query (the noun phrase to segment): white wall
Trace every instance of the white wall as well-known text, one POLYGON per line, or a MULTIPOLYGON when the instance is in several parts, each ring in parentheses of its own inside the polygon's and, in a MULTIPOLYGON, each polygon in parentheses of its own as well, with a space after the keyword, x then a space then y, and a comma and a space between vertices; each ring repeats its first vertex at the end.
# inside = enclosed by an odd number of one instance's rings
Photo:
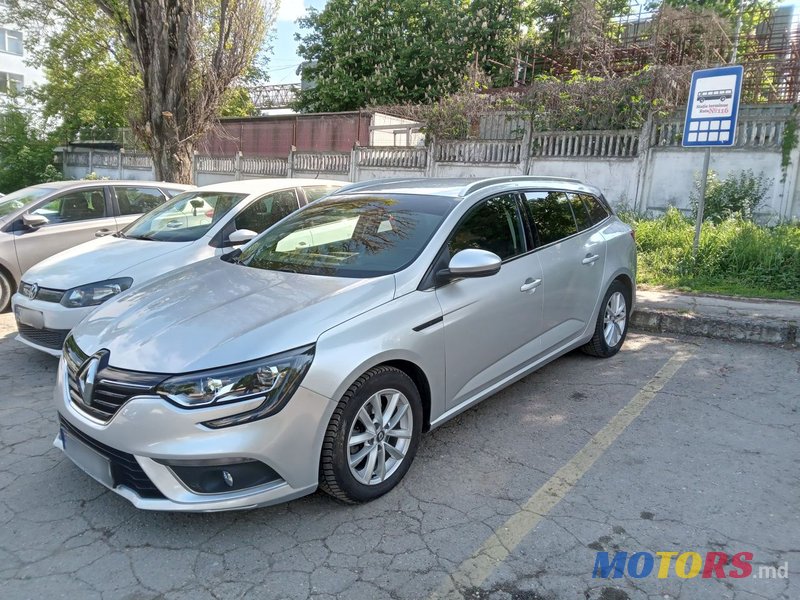
POLYGON ((614 159, 585 158, 581 159, 549 158, 532 158, 528 174, 575 178, 588 183, 600 189, 608 200, 615 206, 633 206, 637 197, 639 160, 622 158, 614 159))
MULTIPOLYGON (((704 149, 672 148, 657 148, 650 151, 651 155, 646 167, 645 187, 643 191, 643 198, 646 202, 646 208, 659 211, 671 206, 686 209, 690 208, 690 197, 694 189, 695 181, 699 179, 703 161, 704 149)), ((780 152, 755 149, 712 149, 709 168, 718 174, 721 179, 748 169, 756 175, 761 174, 772 181, 765 203, 757 212, 766 217, 770 214, 786 214, 794 199, 794 189, 782 182, 781 156, 780 152)))

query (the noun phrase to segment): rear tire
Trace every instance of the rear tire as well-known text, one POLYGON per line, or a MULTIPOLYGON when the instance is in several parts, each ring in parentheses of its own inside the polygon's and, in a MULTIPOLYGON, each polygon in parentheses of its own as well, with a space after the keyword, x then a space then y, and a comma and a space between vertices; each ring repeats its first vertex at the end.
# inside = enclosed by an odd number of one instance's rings
POLYGON ((594 333, 590 341, 580 349, 587 354, 602 358, 608 358, 616 354, 621 348, 625 341, 628 329, 631 300, 631 291, 620 281, 615 279, 609 287, 601 303, 594 333))
POLYGON ((396 486, 409 469, 416 453, 422 428, 422 405, 419 393, 412 379, 402 371, 393 367, 379 366, 366 372, 344 394, 333 414, 324 438, 320 463, 319 484, 321 489, 338 500, 348 503, 360 503, 372 500, 386 493, 396 486))
POLYGON ((4 312, 8 309, 11 297, 13 293, 13 284, 5 273, 0 272, 0 313, 4 312))

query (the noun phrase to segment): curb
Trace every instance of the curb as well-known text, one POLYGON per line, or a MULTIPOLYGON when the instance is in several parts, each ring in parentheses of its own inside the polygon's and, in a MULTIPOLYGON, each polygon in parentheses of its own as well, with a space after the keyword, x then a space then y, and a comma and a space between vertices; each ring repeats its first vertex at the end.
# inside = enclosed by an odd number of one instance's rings
POLYGON ((796 346, 798 342, 798 324, 790 321, 736 317, 712 316, 668 310, 636 307, 631 319, 632 328, 640 331, 692 335, 739 342, 759 343, 796 346))

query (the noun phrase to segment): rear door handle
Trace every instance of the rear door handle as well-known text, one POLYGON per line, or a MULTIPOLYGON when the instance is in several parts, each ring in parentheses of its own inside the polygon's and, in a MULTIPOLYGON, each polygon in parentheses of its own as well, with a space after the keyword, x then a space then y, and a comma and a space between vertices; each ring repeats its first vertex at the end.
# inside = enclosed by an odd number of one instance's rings
POLYGON ((525 282, 520 288, 520 292, 527 292, 535 289, 541 284, 542 280, 540 279, 534 279, 528 278, 525 282))
POLYGON ((594 255, 588 254, 581 262, 585 265, 590 265, 597 261, 600 257, 600 256, 596 254, 594 255))
POLYGON ((102 228, 104 229, 100 229, 95 232, 95 237, 103 237, 111 234, 114 233, 113 230, 106 228, 102 228))

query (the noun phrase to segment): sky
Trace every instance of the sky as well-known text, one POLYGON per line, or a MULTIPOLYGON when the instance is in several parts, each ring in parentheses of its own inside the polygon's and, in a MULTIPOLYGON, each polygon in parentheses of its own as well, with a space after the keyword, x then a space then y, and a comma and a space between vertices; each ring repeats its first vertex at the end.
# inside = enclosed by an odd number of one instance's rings
POLYGON ((326 0, 281 0, 273 41, 273 52, 269 65, 270 83, 294 83, 299 82, 300 78, 295 72, 302 60, 296 53, 298 43, 294 39, 294 35, 299 29, 295 22, 305 14, 307 8, 312 7, 320 9, 324 7, 326 0))

